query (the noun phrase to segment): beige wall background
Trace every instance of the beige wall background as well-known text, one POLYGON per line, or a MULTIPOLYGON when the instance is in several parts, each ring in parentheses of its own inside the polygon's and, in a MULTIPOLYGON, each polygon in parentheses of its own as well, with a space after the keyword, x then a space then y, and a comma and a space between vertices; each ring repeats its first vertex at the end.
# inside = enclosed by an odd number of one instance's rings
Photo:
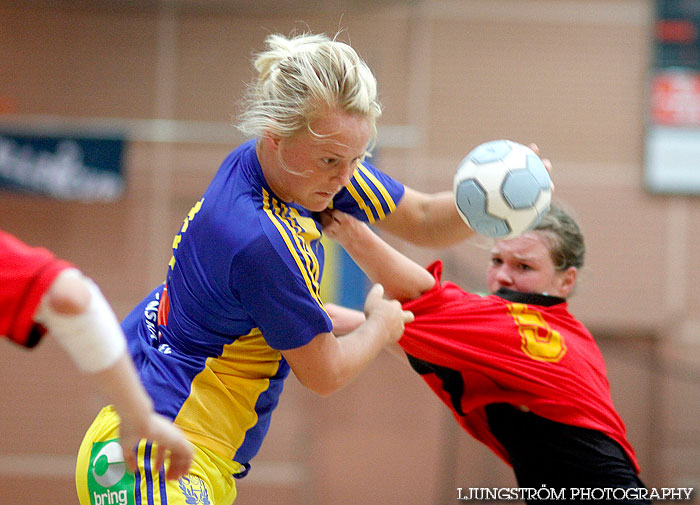
MULTIPOLYGON (((537 143, 554 164, 557 199, 573 209, 588 239, 587 267, 570 308, 597 336, 607 362, 613 396, 641 462, 643 479, 649 487, 695 486, 694 502, 700 502, 700 305, 700 197, 652 195, 643 186, 645 94, 650 57, 653 2, 644 0, 341 0, 323 2, 254 0, 71 1, 1 0, 0 17, 0 126, 50 132, 122 132, 129 140, 125 161, 127 189, 123 198, 112 204, 83 204, 0 192, 0 227, 76 263, 99 283, 120 317, 164 277, 173 236, 227 153, 243 140, 231 124, 245 83, 253 76, 249 59, 268 33, 308 30, 333 34, 339 29, 376 72, 385 112, 381 119, 378 165, 416 190, 435 191, 449 188, 456 164, 478 143, 498 138, 537 143)), ((329 399, 316 398, 291 377, 268 437, 249 477, 240 482, 238 504, 457 504, 457 488, 515 486, 510 468, 462 432, 417 376, 390 356, 380 356, 361 378, 329 399)), ((0 504, 76 503, 72 471, 78 444, 102 402, 95 389, 74 370, 60 349, 48 340, 30 354, 3 341, 0 356, 4 386, 0 401, 0 504)), ((478 239, 440 252, 391 241, 423 264, 439 256, 446 262, 446 277, 472 289, 482 288, 487 243, 478 239)))

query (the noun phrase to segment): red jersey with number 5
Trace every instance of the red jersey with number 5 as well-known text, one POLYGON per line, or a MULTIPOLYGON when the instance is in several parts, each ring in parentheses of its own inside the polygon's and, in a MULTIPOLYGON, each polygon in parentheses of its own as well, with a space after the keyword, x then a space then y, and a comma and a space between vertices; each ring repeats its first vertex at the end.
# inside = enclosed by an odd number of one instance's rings
POLYGON ((621 445, 638 472, 639 468, 632 448, 626 437, 624 424, 616 412, 611 398, 604 360, 591 334, 569 311, 565 299, 542 295, 509 291, 487 296, 470 293, 449 282, 441 283, 442 262, 437 261, 427 268, 436 278, 436 285, 422 296, 403 305, 404 309, 414 312, 415 321, 406 325, 405 332, 399 343, 429 386, 453 412, 461 426, 510 464, 508 454, 490 431, 485 409, 488 404, 506 403, 527 409, 537 415, 556 422, 600 431, 621 445), (418 370, 415 365, 415 358, 420 361, 423 370, 418 370))
POLYGON ((42 297, 60 272, 67 268, 72 268, 71 264, 55 257, 51 252, 43 248, 31 247, 13 236, 0 230, 0 336, 9 338, 14 342, 27 347, 33 347, 39 340, 44 330, 32 320, 42 297))

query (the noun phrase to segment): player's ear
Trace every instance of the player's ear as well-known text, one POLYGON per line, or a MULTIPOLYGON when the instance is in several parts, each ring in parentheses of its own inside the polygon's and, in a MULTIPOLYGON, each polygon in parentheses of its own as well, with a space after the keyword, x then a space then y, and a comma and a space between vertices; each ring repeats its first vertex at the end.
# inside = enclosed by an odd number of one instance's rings
POLYGON ((282 137, 273 133, 269 130, 266 130, 262 138, 262 142, 264 143, 266 148, 276 151, 279 147, 280 142, 282 137))
POLYGON ((572 266, 560 273, 561 276, 560 281, 561 282, 560 286, 561 296, 564 298, 568 297, 572 292, 575 286, 577 278, 578 270, 576 267, 572 266))

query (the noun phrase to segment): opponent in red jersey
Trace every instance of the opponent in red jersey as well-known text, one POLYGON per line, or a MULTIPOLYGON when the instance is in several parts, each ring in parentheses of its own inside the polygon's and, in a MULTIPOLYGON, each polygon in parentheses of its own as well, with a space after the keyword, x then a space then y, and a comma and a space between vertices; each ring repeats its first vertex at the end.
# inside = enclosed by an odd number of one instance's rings
POLYGON ((80 370, 91 375, 114 404, 122 419, 122 439, 125 461, 133 467, 135 463, 135 454, 129 449, 135 446, 141 438, 148 438, 159 444, 161 462, 170 454, 169 478, 178 478, 189 470, 193 449, 175 426, 153 411, 152 402, 140 383, 126 348, 126 342, 116 317, 96 285, 68 262, 58 258, 47 249, 31 247, 8 233, 0 231, 0 336, 26 347, 34 347, 46 332, 57 339, 80 370))
MULTIPOLYGON (((584 238, 574 220, 555 205, 534 230, 514 239, 495 241, 487 274, 489 297, 466 292, 453 283, 440 281, 442 265, 436 261, 426 270, 393 249, 362 224, 335 210, 326 214, 324 232, 339 242, 374 282, 383 283, 386 294, 402 301, 405 309, 414 312, 415 321, 407 324, 400 345, 412 366, 452 412, 459 424, 513 467, 520 487, 560 489, 585 488, 643 488, 634 452, 626 437, 624 425, 613 407, 603 357, 588 330, 569 313, 566 298, 573 292, 585 252, 584 238)), ((329 308, 336 333, 355 327, 362 318, 362 313, 334 306, 329 308)), ((635 494, 621 493, 623 503, 649 503, 635 494)))

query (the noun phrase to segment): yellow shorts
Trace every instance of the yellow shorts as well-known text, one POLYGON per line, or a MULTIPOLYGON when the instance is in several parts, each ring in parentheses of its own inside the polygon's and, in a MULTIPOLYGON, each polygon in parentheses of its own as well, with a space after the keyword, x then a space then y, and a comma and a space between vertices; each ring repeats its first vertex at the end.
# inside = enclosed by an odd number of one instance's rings
POLYGON ((86 434, 80 447, 76 467, 76 486, 80 505, 232 505, 237 493, 233 474, 241 471, 243 467, 235 462, 222 458, 205 448, 194 445, 194 459, 189 473, 178 480, 165 480, 165 467, 153 468, 155 453, 152 442, 143 439, 139 444, 137 457, 138 469, 134 474, 126 466, 119 440, 119 418, 113 407, 107 406, 100 412, 86 434))

